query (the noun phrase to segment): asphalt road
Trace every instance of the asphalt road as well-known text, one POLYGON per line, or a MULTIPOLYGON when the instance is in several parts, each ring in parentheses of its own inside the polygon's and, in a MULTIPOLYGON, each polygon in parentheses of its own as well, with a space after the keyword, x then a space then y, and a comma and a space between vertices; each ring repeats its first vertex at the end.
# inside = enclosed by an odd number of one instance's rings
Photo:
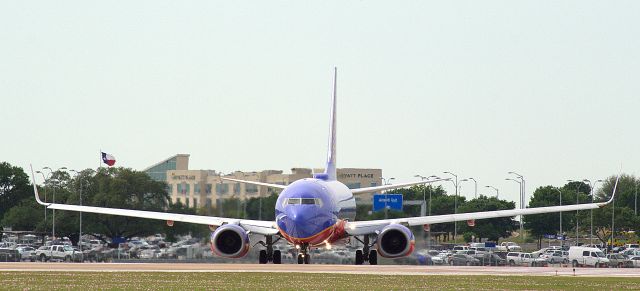
MULTIPOLYGON (((315 264, 307 265, 285 264, 280 265, 238 264, 170 263, 61 263, 21 262, 19 263, 0 263, 0 271, 62 271, 85 272, 295 272, 320 273, 369 274, 392 275, 400 274, 405 275, 496 275, 500 276, 519 275, 548 276, 574 276, 572 267, 505 267, 427 266, 381 265, 374 266, 366 265, 357 266, 353 265, 333 265, 315 264)), ((640 268, 575 268, 575 276, 606 277, 640 277, 640 268)))

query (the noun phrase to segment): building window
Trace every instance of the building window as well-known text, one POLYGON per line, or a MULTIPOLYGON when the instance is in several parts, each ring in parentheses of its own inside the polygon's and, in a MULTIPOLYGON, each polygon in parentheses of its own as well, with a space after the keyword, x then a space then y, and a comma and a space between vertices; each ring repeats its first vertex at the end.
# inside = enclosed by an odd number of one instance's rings
POLYGON ((223 183, 218 183, 220 184, 216 184, 216 193, 219 194, 227 194, 228 192, 229 184, 223 183))
POLYGON ((198 183, 199 184, 195 184, 194 187, 194 193, 196 194, 200 194, 200 184, 198 183))
POLYGON ((246 184, 245 183, 244 188, 247 193, 254 193, 258 192, 258 187, 259 186, 250 184, 246 184))
POLYGON ((212 192, 212 184, 206 184, 206 188, 205 190, 206 194, 211 194, 212 192))
POLYGON ((167 184, 167 193, 172 194, 173 192, 173 185, 171 184, 167 184))
POLYGON ((373 182, 369 185, 372 187, 378 186, 377 185, 377 183, 375 182, 373 182))
POLYGON ((212 200, 211 198, 207 198, 206 201, 206 205, 209 209, 212 205, 212 200))
POLYGON ((197 208, 198 206, 197 207, 198 203, 198 199, 197 198, 193 198, 193 208, 197 208))
POLYGON ((233 190, 234 194, 239 194, 241 189, 241 187, 240 183, 236 183, 235 185, 234 183, 234 188, 233 190))
POLYGON ((184 182, 180 184, 177 184, 177 192, 180 194, 186 195, 190 193, 190 184, 184 183, 184 182))

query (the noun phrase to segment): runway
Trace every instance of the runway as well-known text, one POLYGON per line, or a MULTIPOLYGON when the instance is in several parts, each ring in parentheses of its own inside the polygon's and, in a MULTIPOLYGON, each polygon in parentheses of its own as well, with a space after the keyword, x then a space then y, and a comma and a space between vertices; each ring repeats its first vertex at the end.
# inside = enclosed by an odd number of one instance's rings
MULTIPOLYGON (((567 267, 500 267, 430 266, 386 265, 369 266, 312 264, 308 265, 286 264, 278 265, 268 264, 264 265, 256 264, 221 264, 187 263, 53 263, 31 262, 22 262, 18 263, 0 263, 0 271, 40 271, 85 272, 282 272, 354 274, 403 275, 480 275, 503 276, 574 276, 573 268, 567 267)), ((628 268, 575 268, 575 276, 600 277, 640 277, 640 269, 628 268)))

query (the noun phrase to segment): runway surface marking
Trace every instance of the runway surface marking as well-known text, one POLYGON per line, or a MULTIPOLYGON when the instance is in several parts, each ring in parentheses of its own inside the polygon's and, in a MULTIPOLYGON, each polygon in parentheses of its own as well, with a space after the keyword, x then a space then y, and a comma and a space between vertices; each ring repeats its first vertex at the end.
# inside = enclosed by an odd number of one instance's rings
MULTIPOLYGON (((285 272, 320 273, 367 274, 392 275, 488 275, 511 276, 574 276, 572 267, 473 267, 459 266, 419 266, 397 265, 379 265, 375 266, 365 265, 358 266, 352 265, 332 265, 312 264, 308 265, 286 264, 277 265, 269 264, 264 265, 256 264, 221 264, 187 263, 61 263, 22 262, 18 263, 0 263, 0 271, 61 271, 84 272, 285 272)), ((640 269, 628 268, 576 268, 575 276, 601 277, 640 277, 640 269)))

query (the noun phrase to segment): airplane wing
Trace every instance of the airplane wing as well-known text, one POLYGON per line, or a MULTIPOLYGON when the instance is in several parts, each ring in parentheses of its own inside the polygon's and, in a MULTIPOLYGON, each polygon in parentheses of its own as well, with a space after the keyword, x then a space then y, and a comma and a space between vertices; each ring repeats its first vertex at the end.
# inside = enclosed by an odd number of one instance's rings
POLYGON ((238 182, 242 183, 251 184, 262 186, 265 186, 275 188, 282 189, 286 188, 286 186, 277 184, 267 183, 255 181, 242 180, 230 178, 221 177, 222 180, 225 180, 238 182))
POLYGON ((422 181, 405 183, 390 185, 386 185, 370 187, 363 188, 351 189, 351 191, 354 195, 357 194, 370 193, 375 192, 392 189, 402 188, 415 185, 426 184, 442 181, 447 181, 451 179, 446 178, 448 179, 442 179, 426 180, 422 181))
POLYGON ((74 205, 51 203, 45 203, 40 200, 33 171, 31 168, 35 198, 38 203, 45 206, 49 209, 65 210, 70 211, 94 213, 101 214, 125 216, 170 221, 184 222, 214 226, 220 226, 224 224, 236 224, 242 227, 249 232, 264 235, 275 235, 278 231, 274 221, 266 221, 226 218, 172 213, 148 211, 126 209, 99 207, 74 205))
POLYGON ((614 186, 611 198, 606 202, 571 205, 542 207, 522 209, 515 209, 492 211, 440 215, 416 217, 378 220, 353 222, 347 222, 345 229, 349 235, 362 235, 374 233, 380 230, 390 224, 402 224, 408 226, 412 226, 428 224, 434 224, 461 221, 483 219, 503 217, 508 217, 520 215, 527 215, 548 213, 584 210, 602 208, 613 201, 619 179, 618 177, 614 186))

